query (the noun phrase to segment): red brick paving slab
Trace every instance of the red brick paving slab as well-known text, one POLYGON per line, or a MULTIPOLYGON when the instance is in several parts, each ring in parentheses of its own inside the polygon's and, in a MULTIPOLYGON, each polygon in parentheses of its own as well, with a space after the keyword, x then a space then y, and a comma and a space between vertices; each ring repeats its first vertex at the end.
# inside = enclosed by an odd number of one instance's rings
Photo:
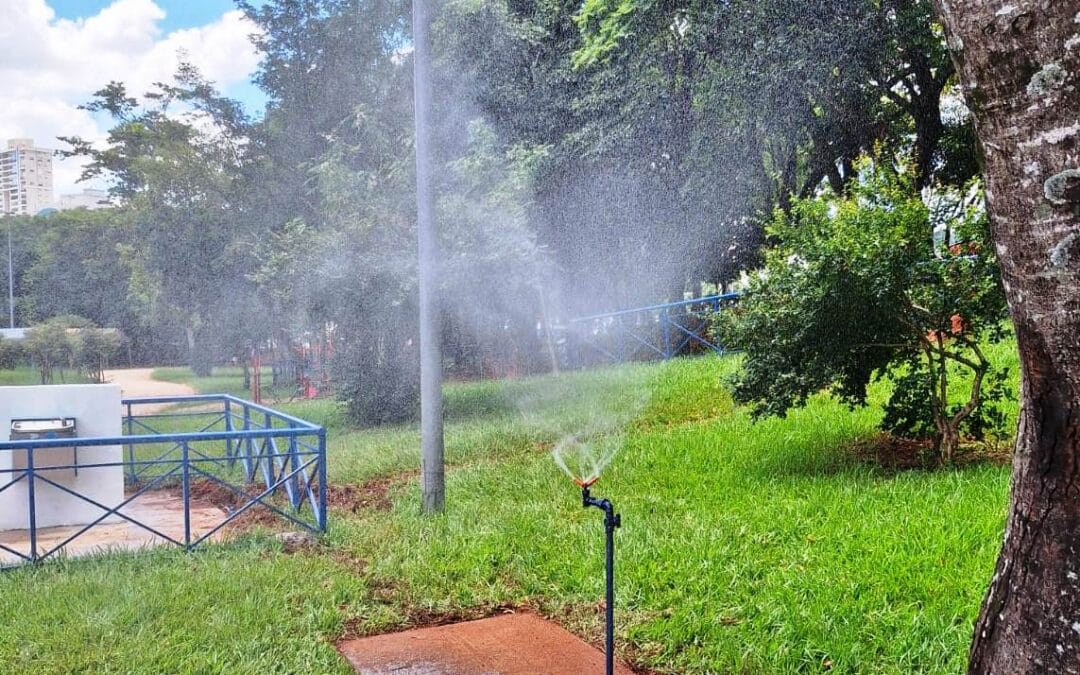
MULTIPOLYGON (((339 644, 338 648, 359 675, 603 675, 604 658, 602 653, 559 626, 528 613, 515 613, 480 620, 348 640, 339 644)), ((629 669, 617 665, 617 675, 633 675, 629 669)))

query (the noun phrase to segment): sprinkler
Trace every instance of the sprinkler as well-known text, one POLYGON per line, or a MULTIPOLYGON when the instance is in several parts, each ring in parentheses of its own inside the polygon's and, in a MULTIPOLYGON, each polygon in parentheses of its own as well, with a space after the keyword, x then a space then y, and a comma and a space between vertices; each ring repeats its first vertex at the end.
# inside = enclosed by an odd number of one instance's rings
POLYGON ((595 507, 603 511, 605 515, 604 521, 606 538, 606 608, 605 663, 605 669, 606 675, 613 675, 614 671, 614 535, 615 529, 621 527, 621 516, 615 512, 612 503, 607 499, 597 499, 591 496, 590 488, 599 478, 593 477, 587 480, 575 479, 575 483, 582 488, 582 504, 584 508, 595 507))

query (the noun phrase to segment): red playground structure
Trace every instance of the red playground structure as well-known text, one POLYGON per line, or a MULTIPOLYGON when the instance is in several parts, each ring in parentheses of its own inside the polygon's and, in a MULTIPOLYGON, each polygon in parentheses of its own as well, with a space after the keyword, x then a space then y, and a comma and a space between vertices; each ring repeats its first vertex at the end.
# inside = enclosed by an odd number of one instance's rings
POLYGON ((333 357, 333 328, 327 327, 320 331, 307 334, 286 344, 276 340, 271 340, 262 345, 252 348, 250 358, 250 396, 255 403, 262 403, 264 391, 262 379, 264 365, 269 365, 272 380, 270 387, 275 399, 304 400, 317 398, 330 394, 330 371, 329 364, 333 357))

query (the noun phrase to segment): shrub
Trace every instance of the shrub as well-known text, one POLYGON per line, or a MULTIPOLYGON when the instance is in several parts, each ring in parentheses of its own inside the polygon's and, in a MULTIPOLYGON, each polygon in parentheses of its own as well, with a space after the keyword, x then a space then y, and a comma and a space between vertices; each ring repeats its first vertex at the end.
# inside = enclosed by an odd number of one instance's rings
POLYGON ((755 415, 782 414, 824 388, 852 405, 866 404, 867 386, 875 376, 889 378, 894 385, 883 422, 884 429, 903 435, 933 438, 942 459, 950 462, 962 432, 976 438, 1003 421, 994 404, 1005 396, 1005 373, 993 371, 979 344, 1002 337, 1006 306, 979 186, 972 183, 966 191, 940 190, 921 199, 909 166, 865 159, 846 196, 826 195, 795 202, 788 213, 777 211, 766 231, 773 245, 766 251, 764 268, 755 273, 737 310, 720 314, 717 327, 725 343, 746 351, 745 367, 733 385, 737 400, 753 403, 755 415), (935 245, 932 237, 935 222, 946 223, 954 241, 935 245), (958 381, 971 383, 964 396, 955 396, 958 381))
POLYGON ((64 322, 53 320, 34 327, 26 333, 25 348, 39 371, 41 384, 52 383, 55 369, 59 369, 63 378, 63 368, 74 366, 77 345, 64 322))
POLYGON ((20 343, 0 336, 0 370, 14 370, 25 357, 25 353, 20 343))
POLYGON ((114 330, 104 329, 93 327, 79 329, 77 341, 76 363, 86 376, 96 383, 104 382, 104 370, 115 356, 120 346, 119 334, 114 330))

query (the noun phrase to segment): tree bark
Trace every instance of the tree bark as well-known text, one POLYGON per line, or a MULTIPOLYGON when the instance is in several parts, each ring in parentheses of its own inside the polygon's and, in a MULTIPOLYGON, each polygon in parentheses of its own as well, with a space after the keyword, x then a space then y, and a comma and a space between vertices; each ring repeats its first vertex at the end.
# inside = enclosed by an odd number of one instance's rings
POLYGON ((982 147, 988 208, 1020 352, 1022 385, 1021 415, 1013 464, 1010 507, 1000 556, 976 626, 970 654, 969 673, 1080 673, 1080 214, 1080 0, 936 0, 982 147))

